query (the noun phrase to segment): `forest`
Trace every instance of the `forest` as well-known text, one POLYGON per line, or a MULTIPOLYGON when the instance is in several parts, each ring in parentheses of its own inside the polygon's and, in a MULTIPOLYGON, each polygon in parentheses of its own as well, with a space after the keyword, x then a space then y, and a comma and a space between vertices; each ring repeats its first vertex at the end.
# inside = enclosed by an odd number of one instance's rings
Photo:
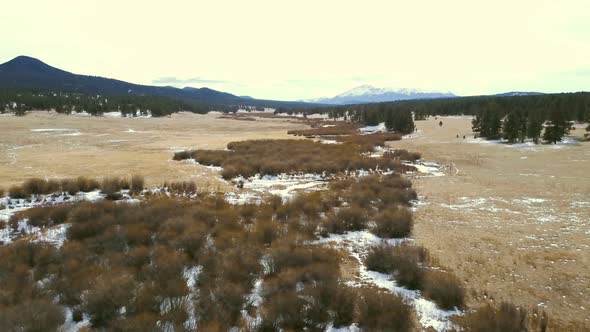
POLYGON ((319 107, 305 110, 291 110, 281 109, 276 112, 316 114, 329 114, 331 118, 341 118, 346 117, 352 120, 362 121, 368 125, 373 125, 377 122, 384 122, 387 117, 384 113, 406 111, 413 112, 418 120, 427 116, 446 115, 450 116, 457 115, 477 115, 484 111, 497 112, 501 119, 510 111, 519 111, 524 113, 539 112, 545 117, 553 110, 566 114, 566 119, 582 122, 587 120, 590 115, 590 93, 586 92, 568 93, 516 96, 479 96, 452 98, 397 101, 393 102, 319 107))
POLYGON ((27 111, 36 110, 53 110, 59 113, 67 114, 84 112, 96 116, 109 112, 121 112, 122 116, 127 117, 143 116, 148 114, 154 117, 164 116, 183 111, 203 114, 212 111, 235 112, 239 109, 245 109, 263 111, 262 107, 256 106, 234 105, 218 105, 202 103, 191 101, 185 101, 171 97, 151 95, 96 95, 74 92, 51 92, 40 90, 0 89, 0 113, 11 112, 21 116, 27 111))

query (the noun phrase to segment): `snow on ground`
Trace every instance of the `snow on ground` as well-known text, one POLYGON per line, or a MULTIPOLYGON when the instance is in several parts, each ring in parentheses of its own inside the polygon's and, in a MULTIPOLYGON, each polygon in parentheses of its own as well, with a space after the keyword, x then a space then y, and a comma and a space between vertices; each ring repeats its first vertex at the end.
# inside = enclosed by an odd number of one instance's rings
POLYGON ((445 176, 445 174, 442 170, 442 165, 432 162, 416 161, 418 162, 404 162, 404 165, 412 166, 416 168, 418 174, 420 173, 425 175, 420 177, 436 177, 445 176))
POLYGON ((416 130, 414 133, 405 135, 402 136, 402 139, 412 139, 419 138, 423 137, 422 132, 423 134, 422 130, 416 130))
POLYGON ((366 134, 378 132, 383 132, 387 131, 384 121, 375 126, 368 126, 360 128, 359 127, 359 132, 366 134))
MULTIPOLYGON (((80 192, 75 195, 70 195, 66 193, 42 195, 35 195, 27 199, 13 199, 7 196, 0 199, 0 223, 6 223, 15 214, 21 211, 36 207, 78 202, 92 202, 102 200, 105 196, 98 190, 90 192, 80 192)), ((32 235, 32 241, 46 242, 54 245, 60 247, 66 239, 66 232, 69 225, 64 224, 44 229, 28 225, 26 219, 18 222, 16 231, 10 227, 6 227, 0 230, 0 243, 10 243, 15 239, 23 235, 32 235)), ((138 203, 139 200, 130 198, 127 190, 120 191, 124 198, 117 202, 134 203, 138 203)))
MULTIPOLYGON (((419 291, 414 291, 398 286, 391 276, 373 271, 368 270, 363 261, 371 247, 382 244, 399 245, 400 243, 413 240, 408 238, 398 239, 382 239, 365 230, 363 231, 349 232, 341 235, 333 234, 325 238, 322 238, 314 242, 314 244, 331 244, 336 247, 347 250, 359 263, 359 282, 352 281, 348 283, 351 286, 359 287, 365 284, 371 284, 387 290, 404 298, 406 302, 413 306, 418 316, 419 321, 423 328, 432 328, 437 331, 443 331, 452 330, 456 328, 449 319, 451 316, 463 314, 460 310, 443 310, 438 308, 435 303, 422 297, 419 291)), ((351 331, 349 327, 341 331, 351 331)))
POLYGON ((51 244, 57 247, 61 247, 67 238, 66 235, 67 229, 72 225, 68 224, 62 224, 46 229, 38 233, 37 237, 32 242, 42 242, 51 244))
POLYGON ((43 133, 48 132, 69 132, 73 131, 74 132, 79 130, 75 129, 59 128, 40 128, 38 129, 32 129, 29 131, 34 132, 39 132, 43 133))
POLYGON ((231 203, 237 204, 250 203, 258 203, 263 195, 276 195, 280 197, 285 201, 294 196, 297 192, 304 191, 312 191, 325 189, 327 184, 327 180, 325 176, 318 174, 313 174, 303 173, 294 175, 282 174, 274 176, 268 175, 261 176, 257 175, 248 178, 238 177, 231 180, 235 184, 242 183, 245 191, 238 193, 230 193, 226 194, 226 200, 231 203))
POLYGON ((203 167, 211 171, 221 172, 223 169, 222 167, 216 166, 212 166, 204 165, 199 163, 193 159, 186 159, 181 162, 183 162, 192 165, 203 167))
MULTIPOLYGON (((103 117, 114 118, 120 118, 124 117, 122 112, 118 111, 114 111, 112 112, 106 112, 102 113, 103 117)), ((133 116, 132 114, 127 114, 125 117, 130 118, 151 118, 152 116, 151 112, 148 110, 145 114, 141 113, 141 115, 139 112, 137 116, 133 116)))
MULTIPOLYGON (((260 278, 255 281, 254 286, 251 292, 247 297, 245 304, 241 311, 242 317, 246 324, 246 327, 253 330, 262 323, 262 317, 259 308, 263 301, 262 293, 263 279, 260 278), (247 311, 247 309, 249 306, 253 307, 255 311, 255 317, 250 316, 247 311)), ((237 328, 234 330, 239 331, 237 328)))
POLYGON ((186 302, 186 309, 188 317, 184 323, 184 327, 189 331, 193 331, 197 330, 197 318, 195 312, 195 307, 194 303, 198 295, 198 289, 197 284, 199 276, 202 271, 202 266, 195 266, 190 268, 185 268, 183 274, 183 278, 185 279, 189 293, 188 298, 186 302))
POLYGON ((57 329, 58 332, 77 332, 83 328, 91 326, 90 317, 84 313, 82 321, 76 322, 73 321, 73 312, 71 308, 66 307, 64 310, 65 312, 65 320, 64 324, 57 329))
POLYGON ((536 144, 531 140, 526 140, 522 143, 517 143, 509 144, 507 140, 503 139, 492 140, 488 140, 480 137, 476 138, 470 138, 465 140, 465 142, 475 144, 500 144, 506 147, 517 149, 525 150, 529 150, 533 151, 546 148, 552 148, 557 149, 573 145, 579 144, 579 140, 573 137, 568 136, 562 138, 561 141, 556 144, 536 144))

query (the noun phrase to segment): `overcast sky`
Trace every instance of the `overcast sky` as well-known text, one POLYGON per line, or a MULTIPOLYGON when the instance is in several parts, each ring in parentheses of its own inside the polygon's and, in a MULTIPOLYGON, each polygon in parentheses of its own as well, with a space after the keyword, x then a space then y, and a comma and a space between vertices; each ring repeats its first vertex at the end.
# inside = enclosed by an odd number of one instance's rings
POLYGON ((501 0, 491 1, 464 0, 430 1, 328 1, 322 0, 270 1, 196 1, 64 0, 60 1, 2 0, 0 4, 0 63, 19 55, 33 56, 51 65, 76 73, 104 76, 142 84, 207 87, 240 95, 271 99, 293 100, 334 95, 359 85, 370 84, 382 87, 401 87, 448 91, 461 95, 486 94, 510 91, 531 91, 552 92, 590 90, 590 1, 501 0))

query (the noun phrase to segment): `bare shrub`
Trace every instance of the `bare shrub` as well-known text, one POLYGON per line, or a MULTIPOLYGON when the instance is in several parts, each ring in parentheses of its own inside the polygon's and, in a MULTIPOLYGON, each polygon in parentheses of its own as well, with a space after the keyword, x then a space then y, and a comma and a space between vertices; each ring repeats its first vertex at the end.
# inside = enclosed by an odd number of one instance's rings
POLYGON ((189 195, 195 194, 197 192, 197 188, 196 184, 192 181, 180 181, 176 182, 169 182, 171 183, 166 182, 162 185, 163 187, 168 189, 171 193, 182 195, 184 194, 189 195))
POLYGON ((333 312, 333 326, 337 328, 345 326, 349 326, 353 323, 354 317, 356 300, 357 296, 357 292, 347 287, 339 286, 336 291, 334 295, 330 298, 331 305, 333 312))
POLYGON ((383 273, 393 274, 399 284, 409 289, 421 289, 423 284, 424 274, 424 269, 421 265, 429 260, 429 256, 428 251, 424 248, 420 246, 415 246, 403 244, 398 246, 381 245, 371 248, 365 259, 365 263, 368 269, 383 273))
POLYGON ((406 161, 415 161, 421 159, 421 154, 417 152, 410 152, 404 149, 397 149, 392 152, 386 152, 383 157, 391 158, 395 158, 406 161))
POLYGON ((144 181, 145 183, 143 176, 137 175, 133 175, 131 179, 131 193, 136 194, 138 194, 142 192, 144 188, 144 181))
POLYGON ((120 192, 123 188, 123 184, 119 178, 112 177, 108 177, 103 179, 100 189, 103 194, 107 196, 105 197, 110 200, 116 200, 121 198, 120 192))
POLYGON ((527 331, 526 310, 507 302, 502 302, 497 308, 490 305, 485 306, 480 308, 476 311, 467 315, 465 318, 465 330, 470 331, 495 332, 514 332, 527 331))
POLYGON ((4 331, 14 331, 41 332, 55 330, 64 322, 65 318, 63 309, 59 306, 47 300, 40 299, 24 302, 16 306, 5 308, 1 308, 0 313, 0 325, 4 331))
POLYGON ((98 328, 108 326, 112 320, 119 316, 119 309, 127 304, 132 295, 134 287, 132 279, 127 275, 118 275, 114 274, 107 277, 110 279, 104 278, 100 279, 95 288, 89 292, 84 296, 83 309, 90 317, 93 327, 98 328))
POLYGON ((331 123, 326 126, 322 126, 310 129, 298 130, 292 130, 288 131, 288 135, 303 136, 309 137, 318 136, 347 135, 351 135, 355 134, 358 128, 358 124, 353 123, 341 122, 336 123, 331 123))
POLYGON ((186 151, 182 151, 176 152, 174 153, 173 160, 177 161, 189 159, 192 159, 192 151, 188 150, 184 150, 186 151))
POLYGON ((465 291, 457 277, 451 273, 434 270, 428 270, 425 275, 424 279, 423 292, 424 296, 433 300, 440 307, 444 309, 449 310, 456 308, 462 309, 464 306, 465 291))
POLYGON ((1 186, 0 188, 0 197, 4 197, 5 193, 5 191, 1 186))
POLYGON ((63 192, 66 192, 71 195, 74 195, 80 191, 80 188, 77 181, 73 179, 64 179, 62 180, 61 181, 61 187, 63 192))
POLYGON ((324 226, 328 233, 332 233, 341 234, 347 231, 357 231, 362 230, 366 228, 368 222, 367 215, 364 209, 357 206, 352 206, 350 207, 342 208, 334 215, 329 217, 324 226))
POLYGON ((16 199, 23 199, 29 197, 29 196, 25 190, 20 186, 13 186, 9 188, 8 194, 11 198, 16 199))
POLYGON ((397 238, 409 236, 412 230, 413 224, 413 220, 411 212, 407 209, 402 207, 398 207, 394 208, 389 208, 383 211, 375 217, 376 227, 371 231, 377 236, 385 238, 397 238))
POLYGON ((91 179, 81 176, 76 179, 77 184, 80 191, 85 192, 90 192, 95 190, 99 188, 100 187, 100 183, 96 180, 95 179, 91 179))
POLYGON ((362 289, 359 291, 358 312, 358 324, 363 330, 372 331, 412 331, 414 327, 414 322, 411 307, 403 302, 401 298, 392 294, 380 292, 372 289, 362 289))

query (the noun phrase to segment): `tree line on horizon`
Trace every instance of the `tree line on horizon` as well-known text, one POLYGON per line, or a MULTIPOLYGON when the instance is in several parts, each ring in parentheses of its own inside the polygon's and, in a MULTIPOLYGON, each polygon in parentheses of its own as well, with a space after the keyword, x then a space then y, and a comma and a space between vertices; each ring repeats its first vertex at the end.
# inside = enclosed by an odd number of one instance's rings
POLYGON ((562 137, 569 133, 572 121, 581 122, 590 122, 590 93, 581 92, 543 95, 515 96, 488 96, 404 101, 351 105, 342 105, 300 110, 306 114, 325 114, 334 119, 343 119, 356 122, 369 126, 374 126, 383 122, 388 130, 407 134, 415 130, 413 120, 423 120, 430 116, 448 116, 473 115, 473 130, 479 136, 488 139, 506 139, 509 143, 522 142, 528 137, 538 144, 541 137, 546 143, 555 143, 560 141, 562 137))
POLYGON ((108 112, 121 112, 122 116, 132 117, 150 114, 154 117, 164 116, 183 111, 204 114, 210 111, 233 112, 243 109, 262 111, 263 107, 257 106, 229 105, 221 105, 205 104, 186 101, 170 97, 147 95, 138 96, 134 95, 94 95, 81 93, 63 92, 54 92, 16 89, 0 89, 0 113, 12 112, 18 115, 25 115, 26 111, 37 110, 53 110, 59 113, 68 114, 75 112, 85 112, 91 115, 98 116, 108 112))

